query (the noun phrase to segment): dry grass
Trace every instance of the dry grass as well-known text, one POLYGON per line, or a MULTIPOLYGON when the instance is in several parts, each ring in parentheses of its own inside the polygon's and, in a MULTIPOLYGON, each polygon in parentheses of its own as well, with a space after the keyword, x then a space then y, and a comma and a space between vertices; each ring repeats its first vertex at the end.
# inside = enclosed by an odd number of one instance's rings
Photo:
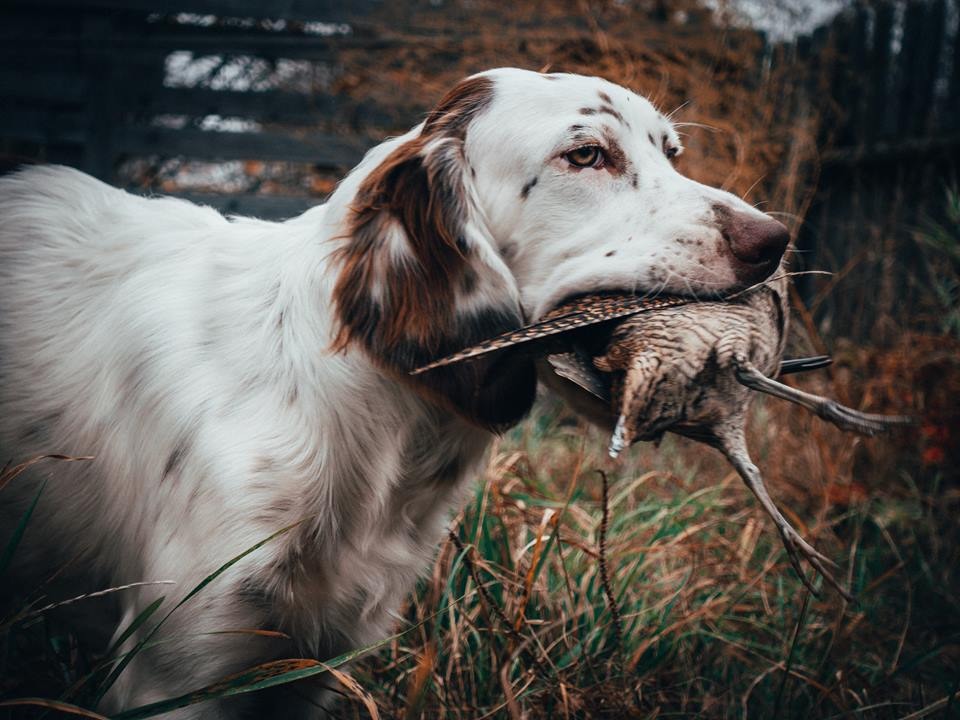
POLYGON ((769 400, 755 411, 751 443, 778 499, 807 537, 840 563, 858 600, 850 605, 828 590, 810 598, 790 568, 773 530, 739 479, 714 451, 669 436, 659 449, 639 446, 621 466, 604 458, 605 439, 548 403, 532 420, 498 444, 491 468, 406 614, 416 628, 355 670, 388 717, 426 718, 525 717, 902 717, 958 690, 960 623, 953 619, 960 600, 958 532, 951 520, 960 502, 960 492, 942 467, 920 465, 915 450, 895 450, 884 440, 862 441, 769 400), (601 471, 610 478, 609 526, 603 554, 603 513, 601 471), (613 605, 604 593, 603 562, 610 568, 613 605))
MULTIPOLYGON (((956 412, 945 398, 960 381, 960 342, 915 336, 893 351, 841 349, 836 369, 802 379, 805 385, 869 410, 914 410, 926 419, 919 431, 866 441, 844 434, 795 408, 764 397, 755 407, 749 442, 777 500, 800 530, 840 563, 846 583, 858 597, 851 605, 825 588, 821 597, 810 597, 790 568, 773 528, 738 478, 715 451, 669 435, 660 446, 638 445, 618 464, 605 457, 606 439, 547 398, 530 419, 496 444, 488 471, 407 607, 398 635, 367 651, 347 670, 348 655, 324 663, 301 660, 267 664, 166 704, 124 714, 124 718, 150 717, 169 707, 315 675, 335 665, 344 688, 341 717, 425 718, 834 717, 867 718, 948 717, 957 710, 960 670, 960 579, 960 487, 949 441, 956 412)), ((0 613, 3 646, 0 698, 40 696, 34 705, 0 710, 0 717, 34 717, 60 709, 98 718, 89 710, 123 656, 102 659, 78 642, 76 629, 35 603, 31 612, 0 613)), ((144 611, 144 629, 172 611, 190 612, 189 606, 162 609, 157 606, 144 611)), ((199 594, 220 570, 197 587, 199 594)))

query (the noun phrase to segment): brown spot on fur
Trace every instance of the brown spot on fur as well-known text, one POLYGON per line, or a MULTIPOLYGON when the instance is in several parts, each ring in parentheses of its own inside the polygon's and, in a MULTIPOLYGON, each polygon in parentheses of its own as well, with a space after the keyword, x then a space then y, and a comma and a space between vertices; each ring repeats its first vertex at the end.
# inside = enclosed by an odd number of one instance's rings
POLYGON ((605 252, 605 257, 611 257, 615 255, 616 254, 616 250, 611 250, 606 253, 605 252))
POLYGON ((611 97, 606 93, 602 91, 599 91, 598 94, 601 100, 605 103, 609 105, 613 104, 611 97))
POLYGON ((269 456, 261 456, 254 461, 252 469, 254 473, 266 473, 276 470, 277 466, 273 458, 269 456))
POLYGON ((625 153, 617 141, 614 133, 608 128, 604 128, 605 150, 609 162, 606 167, 615 176, 623 174, 627 169, 628 161, 625 153))
POLYGON ((166 478, 172 474, 179 472, 185 458, 189 451, 192 441, 188 436, 184 436, 178 441, 173 450, 167 458, 163 472, 162 479, 166 478))
POLYGON ((598 111, 596 109, 585 107, 579 108, 579 113, 586 116, 591 116, 597 114, 598 111))
POLYGON ((639 178, 638 173, 634 172, 631 177, 631 184, 634 189, 638 188, 639 181, 638 183, 639 178))
POLYGON ((607 114, 613 117, 625 125, 627 124, 623 116, 617 110, 610 106, 605 105, 600 107, 599 111, 600 113, 607 114))
POLYGON ((468 266, 461 279, 461 288, 466 295, 472 294, 476 287, 478 282, 478 277, 476 271, 472 268, 468 266))
POLYGON ((538 181, 538 177, 534 177, 524 185, 521 191, 520 195, 523 200, 527 199, 532 188, 535 187, 538 181))

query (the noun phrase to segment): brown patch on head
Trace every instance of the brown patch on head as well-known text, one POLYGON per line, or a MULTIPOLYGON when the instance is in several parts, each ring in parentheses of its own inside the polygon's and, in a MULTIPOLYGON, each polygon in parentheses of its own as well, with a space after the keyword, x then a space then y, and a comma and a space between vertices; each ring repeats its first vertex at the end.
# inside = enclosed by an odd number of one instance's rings
POLYGON ((605 105, 599 108, 599 113, 607 114, 613 117, 623 124, 628 125, 621 113, 611 106, 605 105))
POLYGON ((605 151, 609 162, 606 167, 614 175, 620 175, 627 171, 629 163, 626 155, 616 138, 616 134, 608 128, 604 128, 603 132, 605 143, 605 151))
POLYGON ((443 325, 449 323, 454 291, 467 267, 466 246, 462 232, 466 200, 461 176, 453 167, 462 160, 462 144, 470 121, 492 100, 492 81, 484 77, 468 79, 452 89, 428 115, 420 134, 397 148, 363 180, 357 192, 348 231, 351 240, 340 250, 342 268, 333 293, 342 325, 334 346, 343 350, 351 340, 360 340, 384 354, 403 341, 412 341, 430 350, 436 349, 443 325), (384 246, 391 219, 398 221, 404 233, 410 262, 398 262, 384 246), (426 156, 427 145, 439 139, 450 138, 451 144, 426 156))
POLYGON ((473 293, 476 288, 478 281, 478 276, 476 271, 471 267, 467 267, 461 278, 461 287, 464 294, 469 295, 473 293))
POLYGON ((470 122, 493 100, 493 82, 485 77, 466 79, 447 94, 428 115, 419 135, 396 148, 360 182, 347 226, 347 238, 336 254, 341 268, 332 294, 340 326, 333 347, 341 351, 356 342, 377 362, 435 402, 483 426, 495 428, 517 421, 527 410, 534 394, 535 376, 530 360, 510 361, 514 367, 507 378, 492 377, 491 363, 469 363, 410 379, 407 373, 431 360, 520 325, 520 310, 507 298, 499 305, 467 311, 458 310, 458 300, 464 292, 472 292, 490 269, 479 262, 466 233, 469 203, 465 182, 467 165, 463 147, 470 122), (499 393, 514 394, 519 401, 507 402, 499 393))
POLYGON ((453 136, 461 140, 465 139, 468 124, 491 102, 493 95, 493 83, 488 77, 473 77, 463 81, 448 92, 427 116, 420 138, 441 134, 453 136))

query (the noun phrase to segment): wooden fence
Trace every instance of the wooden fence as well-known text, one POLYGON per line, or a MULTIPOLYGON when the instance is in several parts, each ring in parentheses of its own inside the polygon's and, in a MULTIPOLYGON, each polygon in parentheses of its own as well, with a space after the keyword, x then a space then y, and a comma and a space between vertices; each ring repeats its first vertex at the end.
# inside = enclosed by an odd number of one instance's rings
MULTIPOLYGON (((342 95, 320 91, 315 86, 287 89, 282 81, 269 83, 267 89, 212 89, 200 79, 193 87, 171 82, 169 63, 172 52, 191 57, 218 59, 220 65, 257 61, 268 74, 280 62, 333 63, 345 47, 382 46, 375 38, 357 36, 349 24, 369 12, 376 3, 366 0, 346 4, 333 1, 282 0, 268 4, 271 15, 283 21, 261 19, 266 4, 247 0, 186 0, 160 3, 135 0, 7 0, 0 25, 0 155, 6 167, 28 159, 60 162, 78 167, 109 182, 123 184, 122 163, 133 158, 150 158, 153 163, 180 156, 196 161, 253 160, 303 164, 335 175, 354 165, 373 141, 357 127, 402 125, 410 118, 392 116, 342 95), (210 118, 239 117, 256 126, 256 131, 220 132, 200 129, 197 122, 210 118), (210 15, 233 20, 212 28, 210 15), (317 131, 323 120, 341 132, 317 131)), ((181 193, 225 210, 274 218, 292 215, 317 202, 322 193, 265 195, 249 193, 181 193)))
MULTIPOLYGON (((324 73, 343 66, 345 56, 378 63, 389 79, 391 53, 401 45, 430 47, 431 69, 459 67, 463 39, 428 27, 402 27, 402 10, 394 9, 392 32, 382 32, 392 6, 380 0, 274 0, 6 0, 0 17, 0 170, 31 159, 66 163, 133 190, 173 192, 231 212, 272 218, 289 217, 322 200, 337 178, 380 138, 411 126, 421 116, 426 98, 375 103, 348 84, 325 81, 324 73), (196 166, 206 172, 221 163, 266 166, 256 181, 184 183, 182 175, 196 166), (177 181, 165 184, 164 173, 175 173, 177 181)), ((833 270, 833 279, 801 278, 798 284, 823 326, 845 334, 882 337, 919 314, 938 312, 929 303, 929 264, 916 243, 916 230, 941 213, 944 185, 956 180, 960 140, 960 43, 957 39, 957 3, 952 0, 884 0, 860 3, 809 36, 768 47, 758 87, 778 73, 782 95, 775 123, 788 128, 799 118, 814 118, 819 128, 820 164, 809 173, 819 184, 799 235, 800 267, 833 270)), ((596 26, 593 39, 562 37, 564 23, 583 33, 580 4, 562 17, 518 12, 522 22, 498 39, 508 56, 487 47, 483 62, 517 62, 549 32, 560 38, 551 44, 589 70, 614 31, 596 26)), ((637 24, 643 43, 620 54, 634 59, 655 49, 659 58, 671 58, 670 40, 704 32, 693 25, 657 33, 637 24)), ((456 33, 468 33, 472 27, 465 11, 448 3, 456 33)))
POLYGON ((846 335, 888 342, 901 327, 936 327, 937 314, 951 309, 930 303, 937 278, 931 275, 931 258, 918 237, 934 222, 945 222, 945 190, 957 182, 960 153, 960 48, 957 11, 944 0, 864 3, 838 16, 831 24, 774 51, 774 63, 793 63, 804 72, 803 91, 787 108, 790 113, 818 115, 821 146, 818 189, 803 224, 798 243, 800 267, 833 271, 833 278, 804 277, 797 282, 823 327, 840 329, 846 335))

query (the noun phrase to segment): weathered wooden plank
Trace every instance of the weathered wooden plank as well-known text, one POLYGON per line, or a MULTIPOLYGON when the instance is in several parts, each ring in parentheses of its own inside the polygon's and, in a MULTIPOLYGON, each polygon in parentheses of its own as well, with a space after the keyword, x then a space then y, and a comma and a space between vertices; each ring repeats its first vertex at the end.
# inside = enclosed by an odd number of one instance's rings
POLYGON ((954 153, 960 149, 960 132, 935 136, 929 136, 904 139, 893 142, 879 142, 863 146, 829 149, 822 152, 820 158, 823 165, 846 166, 863 165, 877 163, 886 163, 903 160, 920 160, 934 155, 954 153))
MULTIPOLYGON (((821 114, 830 109, 828 104, 830 89, 829 85, 830 75, 830 67, 824 56, 824 51, 828 44, 830 34, 828 26, 820 26, 811 33, 809 45, 805 49, 807 53, 806 76, 806 90, 811 103, 821 114)), ((818 142, 826 142, 825 124, 821 123, 818 129, 818 142)))
POLYGON ((0 114, 0 137, 43 144, 51 143, 80 144, 86 142, 86 128, 82 111, 52 113, 45 109, 27 108, 11 108, 7 107, 0 114))
POLYGON ((948 91, 942 121, 948 129, 960 129, 960 13, 955 13, 956 22, 951 30, 953 39, 953 54, 948 91))
POLYGON ((832 144, 848 144, 852 141, 851 118, 855 92, 855 83, 851 71, 853 47, 855 41, 856 29, 852 15, 847 12, 841 12, 830 25, 829 42, 833 55, 828 72, 828 79, 829 96, 833 103, 822 110, 829 110, 824 116, 823 129, 831 133, 824 138, 832 144))
MULTIPOLYGON (((250 159, 310 163, 324 168, 347 169, 355 165, 374 142, 359 137, 315 134, 303 139, 280 133, 240 133, 138 126, 107 128, 111 132, 110 153, 113 158, 124 155, 174 157, 178 156, 208 160, 239 160, 250 159)), ((0 137, 44 144, 84 145, 88 143, 90 128, 86 118, 82 113, 54 114, 35 109, 0 113, 0 137)))
MULTIPOLYGON (((100 56, 85 58, 84 69, 86 76, 92 79, 85 110, 86 137, 83 170, 107 182, 113 181, 113 129, 119 116, 114 88, 119 66, 100 56)), ((84 17, 80 27, 85 44, 96 46, 114 34, 115 28, 112 18, 107 14, 84 17)))
POLYGON ((895 8, 892 2, 884 1, 876 4, 871 59, 869 66, 869 97, 867 101, 867 109, 863 131, 866 142, 871 143, 884 134, 886 118, 891 115, 889 99, 892 88, 892 37, 895 15, 895 8))
POLYGON ((215 90, 200 88, 145 88, 134 98, 130 108, 141 114, 179 114, 197 117, 213 114, 243 117, 269 122, 299 124, 314 123, 321 117, 355 125, 391 127, 412 125, 417 119, 393 113, 370 102, 359 102, 346 96, 317 93, 310 94, 278 91, 250 92, 215 90))
POLYGON ((307 138, 300 139, 286 134, 215 132, 192 129, 172 129, 156 127, 126 127, 115 130, 114 147, 118 153, 137 156, 154 155, 165 157, 181 156, 209 160, 235 160, 250 159, 310 163, 324 168, 345 169, 354 166, 373 143, 357 137, 344 137, 326 134, 314 134, 307 138))
MULTIPOLYGON (((316 37, 292 36, 267 37, 258 34, 238 35, 233 36, 217 34, 202 35, 182 32, 170 32, 136 38, 129 36, 114 36, 98 47, 86 46, 79 38, 67 37, 46 41, 38 53, 41 57, 55 55, 69 59, 84 54, 105 55, 121 61, 132 58, 137 61, 161 60, 172 51, 187 50, 202 55, 239 55, 275 59, 279 58, 325 62, 335 61, 343 50, 358 49, 372 53, 419 41, 415 39, 396 40, 388 39, 350 41, 316 37)), ((33 52, 28 41, 19 39, 4 43, 0 51, 0 60, 7 67, 6 57, 14 61, 26 52, 33 52)), ((445 40, 434 43, 437 47, 452 53, 459 52, 462 45, 459 41, 445 40)))
POLYGON ((87 86, 86 76, 72 68, 64 68, 60 71, 39 71, 33 70, 15 71, 5 68, 0 69, 0 97, 5 106, 9 106, 15 102, 25 101, 30 102, 45 102, 52 105, 79 104, 85 101, 87 86))
POLYGON ((176 13, 180 12, 229 17, 244 17, 329 22, 346 22, 368 14, 382 3, 378 0, 350 0, 346 2, 339 0, 272 0, 268 4, 257 0, 165 0, 162 4, 152 0, 6 0, 12 5, 23 5, 54 10, 58 8, 132 11, 146 14, 159 12, 176 13))
POLYGON ((864 127, 868 122, 866 116, 869 93, 869 85, 863 81, 869 67, 870 15, 866 7, 857 7, 854 12, 852 24, 852 36, 849 58, 850 66, 845 80, 849 90, 849 108, 845 130, 842 137, 844 143, 863 143, 864 127))
MULTIPOLYGON (((163 194, 188 200, 195 203, 212 207, 227 215, 239 215, 271 220, 282 220, 294 217, 323 202, 325 198, 321 197, 285 195, 221 194, 214 193, 180 192, 163 194)), ((152 195, 136 188, 131 188, 130 191, 139 194, 152 195)))
POLYGON ((945 0, 933 0, 924 6, 924 16, 922 22, 922 30, 923 44, 918 48, 916 74, 911 80, 913 85, 913 97, 910 109, 911 125, 907 131, 907 135, 921 135, 931 130, 933 102, 935 93, 934 87, 938 73, 938 63, 945 40, 944 34, 946 15, 945 0))
POLYGON ((913 114, 915 109, 917 89, 916 84, 921 80, 918 76, 922 46, 927 41, 922 35, 924 23, 925 3, 911 2, 906 7, 901 51, 898 57, 898 66, 896 76, 899 80, 895 102, 897 122, 894 134, 902 136, 910 135, 915 124, 913 114))

